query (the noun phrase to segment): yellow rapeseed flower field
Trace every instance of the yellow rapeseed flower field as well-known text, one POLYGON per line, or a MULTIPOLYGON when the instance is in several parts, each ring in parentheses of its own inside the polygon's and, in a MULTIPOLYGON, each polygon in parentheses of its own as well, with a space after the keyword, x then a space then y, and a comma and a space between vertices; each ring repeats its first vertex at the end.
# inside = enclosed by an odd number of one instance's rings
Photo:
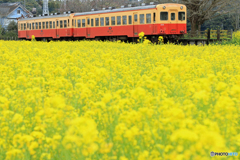
MULTIPOLYGON (((210 157, 210 152, 238 152, 240 148, 240 55, 239 46, 231 45, 190 46, 169 45, 135 44, 85 41, 77 42, 56 42, 0 41, 0 160, 7 160, 76 160, 93 160, 97 159, 106 160, 206 160, 220 157, 210 157)), ((227 159, 239 159, 239 156, 232 156, 227 159)))

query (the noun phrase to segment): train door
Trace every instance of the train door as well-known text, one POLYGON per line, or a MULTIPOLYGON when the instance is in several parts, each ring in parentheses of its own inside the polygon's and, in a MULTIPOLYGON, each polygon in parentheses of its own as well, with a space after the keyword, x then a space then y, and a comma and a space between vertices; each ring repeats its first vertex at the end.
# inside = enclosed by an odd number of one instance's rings
POLYGON ((30 34, 29 31, 30 33, 29 28, 30 30, 29 23, 27 23, 26 34, 27 39, 31 38, 29 34, 30 34))
POLYGON ((156 34, 157 33, 157 29, 156 18, 156 12, 154 12, 153 15, 153 34, 156 34))
POLYGON ((59 23, 60 23, 58 19, 56 19, 56 38, 60 38, 59 31, 59 27, 60 29, 59 23))
POLYGON ((91 36, 90 29, 90 17, 86 17, 88 18, 85 20, 87 20, 86 27, 86 33, 87 35, 86 36, 87 38, 91 36))
POLYGON ((170 10, 169 14, 170 12, 170 21, 169 30, 170 34, 176 34, 178 29, 177 26, 178 26, 177 23, 178 23, 177 16, 177 12, 178 14, 177 10, 170 10))
POLYGON ((133 33, 134 37, 137 37, 138 35, 138 14, 139 13, 135 12, 133 14, 134 19, 133 22, 133 33))

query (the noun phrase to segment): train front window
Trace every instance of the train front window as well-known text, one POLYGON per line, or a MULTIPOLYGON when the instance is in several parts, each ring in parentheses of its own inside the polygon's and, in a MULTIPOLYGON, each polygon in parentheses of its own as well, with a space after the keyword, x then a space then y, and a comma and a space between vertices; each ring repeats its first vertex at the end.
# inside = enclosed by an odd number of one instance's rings
POLYGON ((115 26, 115 17, 111 17, 111 25, 114 26, 115 26))
POLYGON ((151 14, 146 14, 146 23, 151 23, 151 14))
POLYGON ((144 14, 140 14, 140 24, 144 24, 144 14))
POLYGON ((50 28, 51 30, 52 28, 52 21, 49 22, 50 28))
POLYGON ((179 20, 185 20, 185 12, 179 12, 178 15, 179 20))
POLYGON ((46 29, 48 29, 49 25, 48 21, 47 23, 46 21, 46 29))
POLYGON ((41 22, 39 22, 39 29, 41 29, 41 22))
POLYGON ((36 29, 38 29, 38 23, 36 23, 36 29))
POLYGON ((34 30, 35 29, 34 24, 33 22, 32 24, 32 29, 34 30))
POLYGON ((171 20, 174 21, 175 19, 175 13, 171 13, 171 20))
POLYGON ((55 22, 53 22, 53 28, 55 28, 55 22))
POLYGON ((29 29, 31 30, 31 22, 29 25, 29 29))
POLYGON ((161 12, 160 15, 160 20, 168 20, 168 12, 161 12))
POLYGON ((99 18, 95 18, 95 26, 98 27, 99 25, 99 18))
POLYGON ((109 26, 109 17, 105 17, 105 22, 106 26, 109 26))
POLYGON ((127 25, 127 16, 122 16, 122 23, 123 25, 127 25))
POLYGON ((21 30, 23 30, 23 24, 21 24, 21 30))
POLYGON ((24 23, 24 30, 26 30, 26 23, 24 23))

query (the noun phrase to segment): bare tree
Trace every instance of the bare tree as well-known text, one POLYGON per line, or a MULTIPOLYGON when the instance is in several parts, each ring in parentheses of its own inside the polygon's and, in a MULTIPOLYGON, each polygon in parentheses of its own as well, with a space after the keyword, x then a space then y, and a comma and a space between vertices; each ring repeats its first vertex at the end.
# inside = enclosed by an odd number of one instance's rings
POLYGON ((236 3, 240 0, 233 0, 229 1, 225 0, 181 0, 180 3, 182 3, 186 5, 189 13, 188 19, 190 20, 191 24, 191 30, 193 31, 200 30, 201 25, 207 20, 217 17, 221 15, 229 13, 233 11, 233 9, 235 9, 239 7, 238 3, 236 3))
MULTIPOLYGON (((191 30, 194 31, 199 30, 201 29, 201 25, 207 20, 212 19, 219 16, 224 14, 231 13, 237 9, 239 9, 239 6, 240 0, 156 0, 156 2, 161 3, 176 3, 176 2, 184 4, 187 6, 188 14, 188 18, 191 24, 191 30)), ((146 0, 146 2, 150 2, 152 0, 146 0)))

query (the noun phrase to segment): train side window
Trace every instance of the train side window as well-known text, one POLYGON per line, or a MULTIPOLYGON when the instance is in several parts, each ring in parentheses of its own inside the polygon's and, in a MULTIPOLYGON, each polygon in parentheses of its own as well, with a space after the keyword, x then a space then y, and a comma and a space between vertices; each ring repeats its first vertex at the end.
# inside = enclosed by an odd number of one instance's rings
POLYGON ((122 25, 127 25, 127 16, 122 16, 122 25))
POLYGON ((59 21, 57 21, 57 27, 59 27, 59 21))
POLYGON ((153 13, 153 21, 155 24, 156 20, 156 13, 153 13))
POLYGON ((53 21, 53 28, 55 28, 55 21, 53 21))
POLYGON ((60 24, 60 28, 63 28, 63 21, 61 19, 60 24))
POLYGON ((31 22, 29 25, 29 29, 31 30, 31 22))
POLYGON ((36 28, 37 30, 38 28, 38 21, 35 26, 36 28))
POLYGON ((90 19, 88 17, 87 22, 88 27, 90 24, 90 19))
POLYGON ((27 23, 27 29, 29 29, 29 23, 27 23))
POLYGON ((94 19, 91 19, 91 27, 94 27, 94 19))
POLYGON ((95 26, 98 27, 99 25, 99 18, 95 18, 95 26))
POLYGON ((171 13, 171 20, 174 21, 175 19, 175 13, 171 13))
POLYGON ((21 30, 23 30, 23 24, 21 24, 21 30))
POLYGON ((178 15, 178 19, 181 20, 185 20, 185 12, 179 12, 178 15))
POLYGON ((49 24, 50 25, 49 28, 52 29, 52 21, 50 21, 49 24))
POLYGON ((136 13, 134 16, 134 21, 137 22, 138 20, 138 15, 136 13))
POLYGON ((109 26, 109 17, 105 17, 105 25, 108 26, 109 26))
POLYGON ((42 28, 45 29, 45 22, 42 22, 42 28))
POLYGON ((75 29, 77 25, 77 22, 76 24, 77 20, 75 20, 75 29))
POLYGON ((81 21, 82 20, 78 19, 78 28, 82 27, 81 26, 81 21))
POLYGON ((140 24, 144 24, 145 21, 144 16, 145 18, 144 14, 140 14, 140 24))
POLYGON ((39 29, 41 29, 41 22, 39 22, 39 29))
POLYGON ((128 24, 131 25, 132 23, 132 16, 130 14, 128 17, 128 24))
POLYGON ((117 16, 117 25, 121 25, 121 16, 117 16))
POLYGON ((146 14, 146 23, 151 23, 151 14, 146 14))
POLYGON ((70 20, 68 18, 68 25, 67 25, 69 28, 70 24, 70 20))
POLYGON ((60 28, 63 28, 63 25, 61 20, 60 23, 60 28))
POLYGON ((33 22, 32 24, 32 29, 34 30, 35 29, 34 24, 33 22))
POLYGON ((168 12, 160 12, 160 20, 168 20, 168 12))
POLYGON ((49 22, 46 22, 46 29, 50 28, 49 27, 49 22))
POLYGON ((87 26, 85 24, 85 19, 82 19, 82 27, 83 27, 87 26))
POLYGON ((67 28, 67 20, 64 20, 64 28, 67 28))
POLYGON ((102 16, 100 19, 100 25, 103 26, 104 26, 104 18, 102 16))
POLYGON ((72 27, 74 27, 74 20, 72 18, 72 27))
POLYGON ((116 21, 115 23, 115 17, 111 17, 111 25, 114 26, 115 26, 116 21))
POLYGON ((24 23, 24 30, 26 30, 26 23, 24 23))

